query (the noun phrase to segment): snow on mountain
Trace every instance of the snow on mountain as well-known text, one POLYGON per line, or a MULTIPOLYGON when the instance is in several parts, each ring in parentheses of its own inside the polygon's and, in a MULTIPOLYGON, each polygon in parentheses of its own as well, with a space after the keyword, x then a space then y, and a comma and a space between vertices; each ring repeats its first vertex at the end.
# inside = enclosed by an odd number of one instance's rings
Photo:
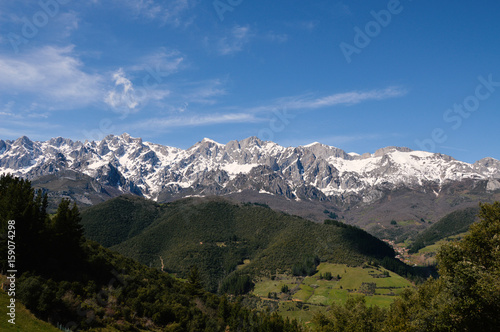
POLYGON ((124 134, 119 136, 109 135, 101 141, 81 142, 58 137, 44 142, 35 142, 24 136, 14 141, 0 141, 0 174, 8 173, 33 180, 43 176, 70 170, 87 175, 104 185, 116 188, 122 192, 131 192, 155 199, 177 194, 188 195, 228 194, 247 189, 284 196, 290 199, 324 199, 328 197, 365 193, 363 199, 368 200, 378 188, 416 187, 431 183, 440 187, 449 181, 476 180, 488 180, 487 190, 500 189, 500 161, 490 158, 485 158, 473 164, 458 161, 449 156, 397 147, 389 147, 361 155, 318 143, 295 147, 283 147, 273 142, 265 142, 254 137, 222 144, 206 138, 186 150, 152 143, 124 134))

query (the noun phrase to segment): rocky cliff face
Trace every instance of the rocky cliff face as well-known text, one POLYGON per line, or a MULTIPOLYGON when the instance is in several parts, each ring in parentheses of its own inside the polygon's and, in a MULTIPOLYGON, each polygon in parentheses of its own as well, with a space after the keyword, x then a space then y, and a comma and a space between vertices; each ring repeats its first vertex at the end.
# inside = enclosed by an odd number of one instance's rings
POLYGON ((206 138, 186 150, 151 143, 125 134, 120 136, 109 136, 98 142, 82 142, 61 138, 54 138, 45 142, 35 142, 24 136, 14 141, 0 141, 0 173, 8 173, 34 180, 50 177, 51 181, 66 176, 69 171, 89 177, 85 188, 80 190, 79 199, 90 201, 89 197, 95 194, 95 189, 111 196, 128 192, 157 200, 163 200, 191 195, 227 195, 249 190, 285 197, 290 200, 343 201, 353 201, 369 204, 382 198, 385 192, 402 188, 418 191, 432 191, 437 197, 445 184, 463 181, 486 181, 486 191, 500 190, 500 161, 488 157, 473 164, 458 161, 449 156, 397 147, 389 147, 378 150, 374 154, 366 153, 362 155, 349 154, 340 149, 318 143, 296 147, 284 147, 272 142, 264 142, 253 136, 241 141, 232 141, 224 145, 206 138))

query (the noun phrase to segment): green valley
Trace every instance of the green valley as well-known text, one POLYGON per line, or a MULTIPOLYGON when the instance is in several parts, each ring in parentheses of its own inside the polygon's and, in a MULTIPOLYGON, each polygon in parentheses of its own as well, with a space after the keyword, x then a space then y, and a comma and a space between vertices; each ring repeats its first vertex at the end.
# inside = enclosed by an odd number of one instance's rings
POLYGON ((395 259, 393 249, 383 242, 358 228, 338 222, 319 224, 294 216, 272 210, 265 206, 250 204, 235 204, 219 198, 191 198, 160 205, 135 197, 128 196, 117 198, 85 211, 82 215, 82 222, 88 237, 101 243, 113 244, 110 248, 150 266, 163 269, 168 272, 184 277, 192 266, 197 266, 208 290, 217 292, 227 279, 245 275, 255 278, 281 273, 295 274, 294 269, 301 269, 307 260, 311 261, 309 269, 314 269, 321 262, 359 266, 366 262, 388 262, 406 272, 412 270, 395 259), (146 214, 155 218, 144 223, 142 230, 136 228, 142 215, 146 214))

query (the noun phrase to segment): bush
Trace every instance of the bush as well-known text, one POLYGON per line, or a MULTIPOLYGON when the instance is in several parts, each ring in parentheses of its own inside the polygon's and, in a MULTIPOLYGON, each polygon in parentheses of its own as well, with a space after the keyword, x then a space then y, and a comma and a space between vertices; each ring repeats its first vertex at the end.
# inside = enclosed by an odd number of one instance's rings
POLYGON ((288 294, 289 290, 288 284, 287 286, 286 284, 281 287, 281 292, 286 294, 287 292, 288 294))

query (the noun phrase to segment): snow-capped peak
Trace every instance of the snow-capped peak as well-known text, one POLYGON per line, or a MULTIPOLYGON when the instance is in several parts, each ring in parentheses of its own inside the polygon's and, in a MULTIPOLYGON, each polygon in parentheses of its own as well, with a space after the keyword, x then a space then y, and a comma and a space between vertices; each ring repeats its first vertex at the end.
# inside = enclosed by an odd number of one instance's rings
MULTIPOLYGON (((451 181, 500 179, 500 161, 490 158, 483 159, 472 165, 444 155, 398 147, 381 148, 372 154, 347 153, 340 149, 316 142, 298 148, 281 146, 273 142, 262 141, 256 137, 221 144, 209 138, 205 138, 186 150, 143 141, 126 133, 119 136, 109 135, 101 141, 84 143, 58 137, 45 142, 34 142, 25 136, 13 141, 0 141, 0 174, 8 173, 32 179, 69 170, 90 176, 103 185, 118 186, 119 190, 136 192, 151 198, 159 198, 167 194, 228 194, 247 189, 267 192, 292 198, 306 188, 316 188, 301 195, 340 196, 357 194, 380 187, 420 186, 426 183, 433 183, 440 186, 451 181)), ((488 188, 496 188, 494 181, 488 188)))

